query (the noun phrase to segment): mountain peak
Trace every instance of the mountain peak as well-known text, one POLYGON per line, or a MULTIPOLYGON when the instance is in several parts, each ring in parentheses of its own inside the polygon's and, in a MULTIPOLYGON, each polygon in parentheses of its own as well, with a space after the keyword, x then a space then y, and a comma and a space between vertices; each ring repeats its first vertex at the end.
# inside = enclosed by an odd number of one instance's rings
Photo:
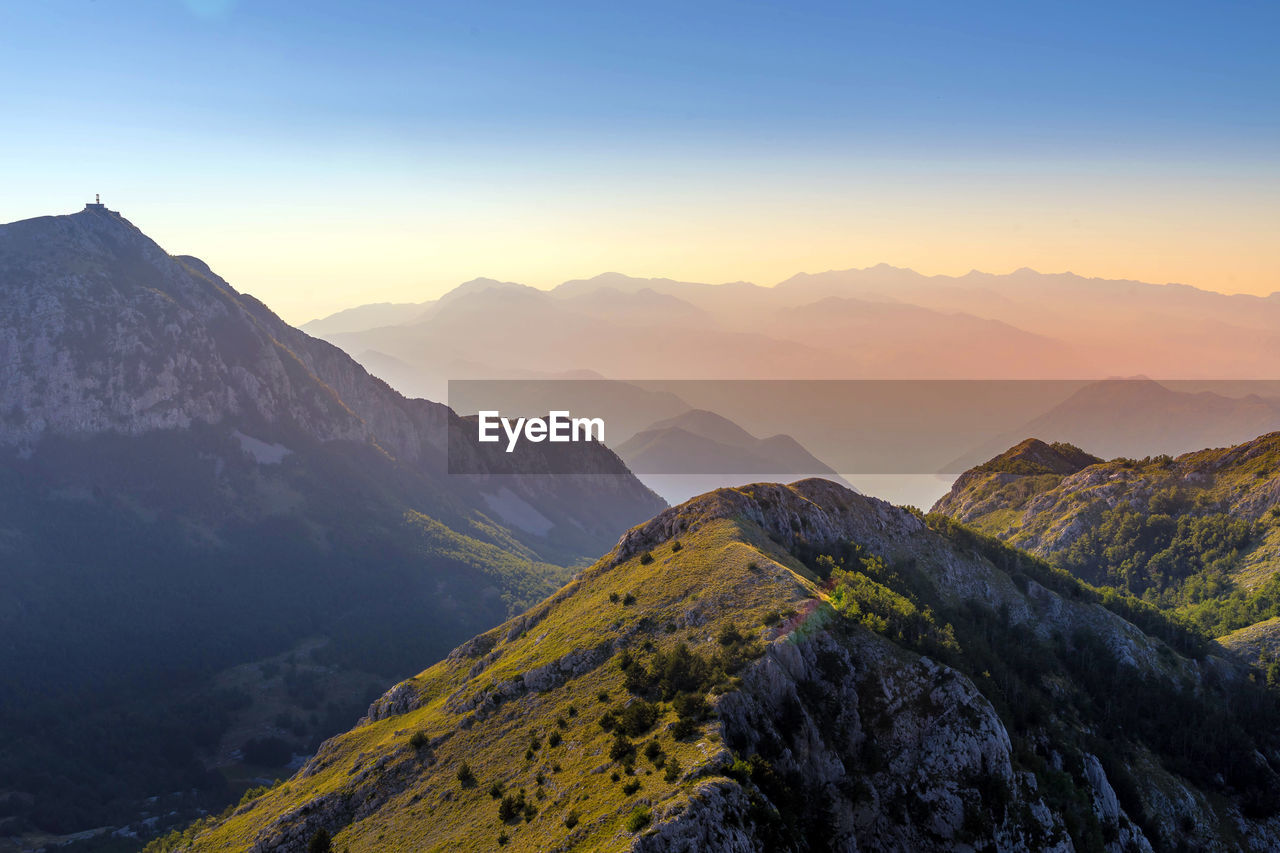
POLYGON ((1068 443, 1056 442, 1050 444, 1035 438, 1028 438, 998 456, 979 466, 976 470, 989 473, 1000 473, 1024 475, 1053 474, 1064 475, 1073 474, 1102 460, 1068 443))
POLYGON ((367 438, 370 430, 317 375, 324 371, 312 361, 310 339, 290 327, 255 300, 240 295, 199 260, 172 257, 126 218, 92 207, 77 214, 32 219, 0 226, 0 265, 5 283, 5 301, 0 307, 0 338, 10 341, 9 369, 0 380, 0 408, 22 414, 0 426, 0 443, 22 443, 47 432, 89 434, 105 431, 139 434, 148 430, 243 419, 299 427, 319 438, 367 438))
POLYGON ((652 424, 648 430, 661 430, 671 428, 682 428, 691 433, 732 445, 741 446, 753 444, 757 439, 736 423, 716 413, 701 409, 691 409, 678 415, 652 424))

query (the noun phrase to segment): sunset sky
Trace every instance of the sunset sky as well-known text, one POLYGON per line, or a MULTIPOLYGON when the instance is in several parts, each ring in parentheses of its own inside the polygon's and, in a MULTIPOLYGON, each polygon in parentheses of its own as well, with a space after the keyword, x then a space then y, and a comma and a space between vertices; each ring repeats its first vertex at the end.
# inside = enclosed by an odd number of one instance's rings
POLYGON ((422 301, 478 275, 545 286, 610 270, 691 280, 776 282, 797 272, 889 264, 946 274, 1024 267, 1264 294, 1280 288, 1280 3, 651 2, 643 3, 271 2, 267 0, 43 0, 0 5, 1 222, 75 210, 95 192, 171 251, 195 254, 295 323, 369 301, 422 301))

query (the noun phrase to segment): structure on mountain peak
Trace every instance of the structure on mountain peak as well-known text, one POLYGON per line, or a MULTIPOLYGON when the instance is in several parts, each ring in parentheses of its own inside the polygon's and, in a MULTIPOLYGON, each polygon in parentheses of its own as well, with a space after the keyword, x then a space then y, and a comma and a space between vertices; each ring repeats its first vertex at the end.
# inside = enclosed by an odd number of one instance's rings
POLYGON ((116 211, 109 211, 100 199, 100 194, 95 193, 95 201, 90 203, 86 203, 85 208, 86 211, 96 211, 112 213, 116 211))

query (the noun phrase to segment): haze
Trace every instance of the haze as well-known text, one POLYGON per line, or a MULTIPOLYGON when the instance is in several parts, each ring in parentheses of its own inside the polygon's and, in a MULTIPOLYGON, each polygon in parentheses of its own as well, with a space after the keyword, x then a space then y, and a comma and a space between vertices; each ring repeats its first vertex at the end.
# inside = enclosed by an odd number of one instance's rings
POLYGON ((216 269, 297 323, 361 302, 427 300, 479 274, 544 287, 608 270, 697 281, 750 280, 770 285, 795 273, 890 263, 932 274, 1031 268, 1261 294, 1278 290, 1280 167, 1275 4, 1078 3, 1049 12, 1039 4, 697 4, 506 4, 334 3, 293 4, 200 0, 119 4, 53 0, 0 7, 4 176, 0 222, 24 218, 58 200, 68 213, 96 193, 173 251, 197 251, 216 269))

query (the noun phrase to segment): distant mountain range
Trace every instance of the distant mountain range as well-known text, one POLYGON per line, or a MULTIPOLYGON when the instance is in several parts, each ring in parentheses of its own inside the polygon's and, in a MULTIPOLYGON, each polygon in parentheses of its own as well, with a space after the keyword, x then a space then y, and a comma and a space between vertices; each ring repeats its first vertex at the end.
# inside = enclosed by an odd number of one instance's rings
POLYGON ((1230 296, 1180 285, 1158 285, 1019 270, 1007 275, 927 276, 883 265, 869 269, 799 275, 770 288, 741 282, 721 285, 634 278, 615 273, 565 283, 549 291, 483 279, 464 284, 437 300, 415 304, 364 306, 304 326, 355 354, 373 350, 411 365, 420 382, 442 386, 456 362, 481 366, 500 376, 514 368, 553 373, 587 368, 610 378, 1034 378, 1081 379, 1139 375, 1170 379, 1270 379, 1280 373, 1280 297, 1230 296))
MULTIPOLYGON (((747 283, 710 284, 630 277, 614 273, 564 283, 549 291, 485 279, 467 283, 437 300, 377 313, 362 330, 351 313, 309 326, 412 394, 445 395, 450 379, 546 380, 584 376, 622 380, 678 397, 684 407, 645 410, 643 396, 610 401, 613 447, 649 424, 688 408, 712 411, 756 435, 788 434, 828 466, 865 489, 913 502, 932 502, 947 485, 932 475, 954 476, 1029 434, 1079 444, 1107 456, 1175 453, 1236 443, 1280 426, 1280 297, 1229 296, 1188 287, 1018 271, 1005 275, 927 276, 883 265, 869 269, 796 276, 769 288, 747 283), (800 380, 866 380, 858 386, 805 386, 800 380), (679 387, 686 380, 721 380, 722 387, 679 387)), ((696 485, 667 486, 671 495, 690 496, 696 485)))
MULTIPOLYGON (((442 404, 403 397, 335 347, 292 328, 192 257, 171 256, 125 219, 103 209, 0 225, 0 638, 5 663, 0 674, 0 836, 32 830, 68 832, 214 805, 235 793, 209 763, 247 746, 222 742, 245 718, 264 720, 257 734, 272 747, 254 754, 306 753, 355 714, 366 697, 359 688, 321 698, 314 680, 354 671, 365 687, 385 685, 554 590, 581 560, 611 546, 623 530, 666 506, 600 445, 581 448, 583 476, 543 478, 448 475, 445 448, 462 421, 442 404), (292 703, 264 717, 254 693, 216 675, 267 659, 286 680, 292 703)), ((236 773, 279 773, 278 765, 236 773)))

